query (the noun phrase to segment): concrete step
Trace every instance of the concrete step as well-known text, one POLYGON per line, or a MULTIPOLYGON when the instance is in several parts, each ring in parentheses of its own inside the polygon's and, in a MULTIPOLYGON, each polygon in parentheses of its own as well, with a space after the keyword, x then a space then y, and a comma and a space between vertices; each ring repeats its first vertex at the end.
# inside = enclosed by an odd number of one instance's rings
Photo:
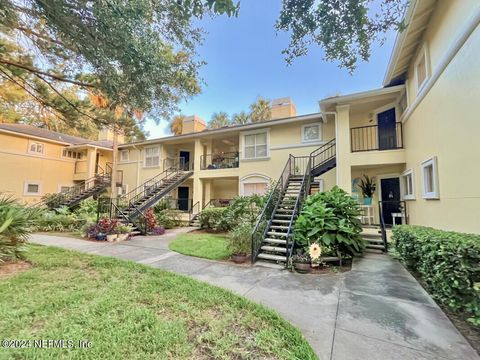
POLYGON ((276 219, 274 218, 272 222, 275 223, 280 223, 289 224, 290 222, 290 220, 286 220, 276 219))
POLYGON ((275 261, 286 262, 287 259, 286 256, 275 255, 271 254, 260 253, 258 256, 258 258, 262 259, 275 261))
POLYGON ((282 244, 286 245, 286 240, 277 239, 271 238, 266 238, 265 237, 264 242, 274 244, 282 244))
POLYGON ((269 268, 274 269, 281 270, 285 268, 285 266, 284 265, 270 262, 266 261, 258 260, 254 263, 254 266, 269 268))
POLYGON ((383 250, 385 249, 383 245, 374 245, 370 244, 365 247, 368 249, 383 250))
POLYGON ((271 252, 275 252, 286 253, 286 251, 287 249, 283 247, 278 247, 274 246, 264 245, 265 246, 261 246, 261 250, 271 252))
POLYGON ((288 226, 275 225, 271 225, 270 228, 273 229, 277 229, 288 230, 288 226))
POLYGON ((268 230, 267 235, 274 236, 286 237, 286 233, 282 233, 270 231, 269 232, 268 230))

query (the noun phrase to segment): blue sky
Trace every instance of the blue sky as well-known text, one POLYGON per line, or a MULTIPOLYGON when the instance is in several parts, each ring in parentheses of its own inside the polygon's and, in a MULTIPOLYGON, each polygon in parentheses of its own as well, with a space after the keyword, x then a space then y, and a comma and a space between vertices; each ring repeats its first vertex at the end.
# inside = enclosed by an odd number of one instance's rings
MULTIPOLYGON (((180 105, 183 114, 190 115, 197 114, 207 122, 214 112, 224 111, 231 115, 242 110, 247 110, 249 105, 259 96, 271 99, 280 97, 291 96, 297 107, 297 115, 319 112, 318 100, 330 96, 366 90, 381 87, 383 78, 395 38, 394 32, 387 34, 387 40, 382 47, 375 45, 369 63, 359 63, 354 75, 350 75, 347 70, 338 68, 336 63, 322 61, 322 50, 318 47, 312 47, 308 55, 297 59, 288 67, 281 52, 288 45, 289 37, 287 33, 276 34, 274 26, 281 7, 281 0, 242 0, 238 18, 219 17, 202 19, 199 23, 207 32, 202 46, 198 48, 199 57, 208 63, 200 69, 200 75, 205 83, 202 87, 202 93, 180 105)), ((144 128, 150 132, 150 139, 169 135, 167 122, 162 119, 158 125, 152 120, 148 120, 144 128)))

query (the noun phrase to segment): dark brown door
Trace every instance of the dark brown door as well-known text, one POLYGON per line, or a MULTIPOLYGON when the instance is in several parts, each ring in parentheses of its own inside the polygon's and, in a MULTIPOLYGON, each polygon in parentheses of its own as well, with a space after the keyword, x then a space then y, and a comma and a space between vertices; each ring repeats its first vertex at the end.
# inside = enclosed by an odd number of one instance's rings
POLYGON ((392 108, 377 115, 378 127, 378 138, 379 150, 384 150, 397 148, 396 127, 395 108, 392 108))

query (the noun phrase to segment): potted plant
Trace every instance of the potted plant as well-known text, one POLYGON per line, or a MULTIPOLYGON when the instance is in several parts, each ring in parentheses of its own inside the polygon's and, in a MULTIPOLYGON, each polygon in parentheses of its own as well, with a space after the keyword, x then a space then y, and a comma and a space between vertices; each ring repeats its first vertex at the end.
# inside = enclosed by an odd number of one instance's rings
POLYGON ((97 225, 100 234, 101 233, 106 235, 106 237, 107 241, 111 242, 116 240, 117 236, 117 229, 119 225, 119 221, 116 219, 110 219, 105 217, 100 219, 97 225))
POLYGON ((127 225, 119 225, 117 229, 118 234, 117 235, 117 241, 123 241, 127 240, 129 236, 131 231, 132 231, 132 227, 131 227, 127 225))
POLYGON ((248 222, 242 222, 230 231, 229 236, 229 240, 228 247, 232 254, 232 261, 238 264, 246 262, 248 255, 250 251, 251 241, 252 225, 248 222))
POLYGON ((306 273, 310 272, 311 266, 311 260, 309 255, 305 253, 298 253, 300 254, 293 255, 291 258, 292 263, 295 270, 300 273, 306 273))
POLYGON ((361 189, 363 197, 363 201, 364 205, 371 205, 372 203, 372 199, 376 189, 376 185, 373 179, 373 176, 372 178, 366 175, 363 175, 363 179, 361 179, 359 185, 357 186, 361 189))

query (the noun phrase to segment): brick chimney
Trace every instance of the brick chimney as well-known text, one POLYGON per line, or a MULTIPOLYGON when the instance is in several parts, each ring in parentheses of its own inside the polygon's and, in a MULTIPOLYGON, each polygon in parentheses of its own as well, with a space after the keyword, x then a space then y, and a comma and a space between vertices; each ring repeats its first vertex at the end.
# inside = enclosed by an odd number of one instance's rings
POLYGON ((185 134, 196 132, 200 132, 206 129, 206 125, 205 121, 196 115, 191 115, 193 116, 188 116, 184 118, 183 122, 182 131, 182 135, 185 134))
POLYGON ((296 107, 294 103, 290 97, 283 97, 285 98, 280 98, 272 100, 271 109, 271 119, 278 119, 292 117, 296 116, 296 107))

